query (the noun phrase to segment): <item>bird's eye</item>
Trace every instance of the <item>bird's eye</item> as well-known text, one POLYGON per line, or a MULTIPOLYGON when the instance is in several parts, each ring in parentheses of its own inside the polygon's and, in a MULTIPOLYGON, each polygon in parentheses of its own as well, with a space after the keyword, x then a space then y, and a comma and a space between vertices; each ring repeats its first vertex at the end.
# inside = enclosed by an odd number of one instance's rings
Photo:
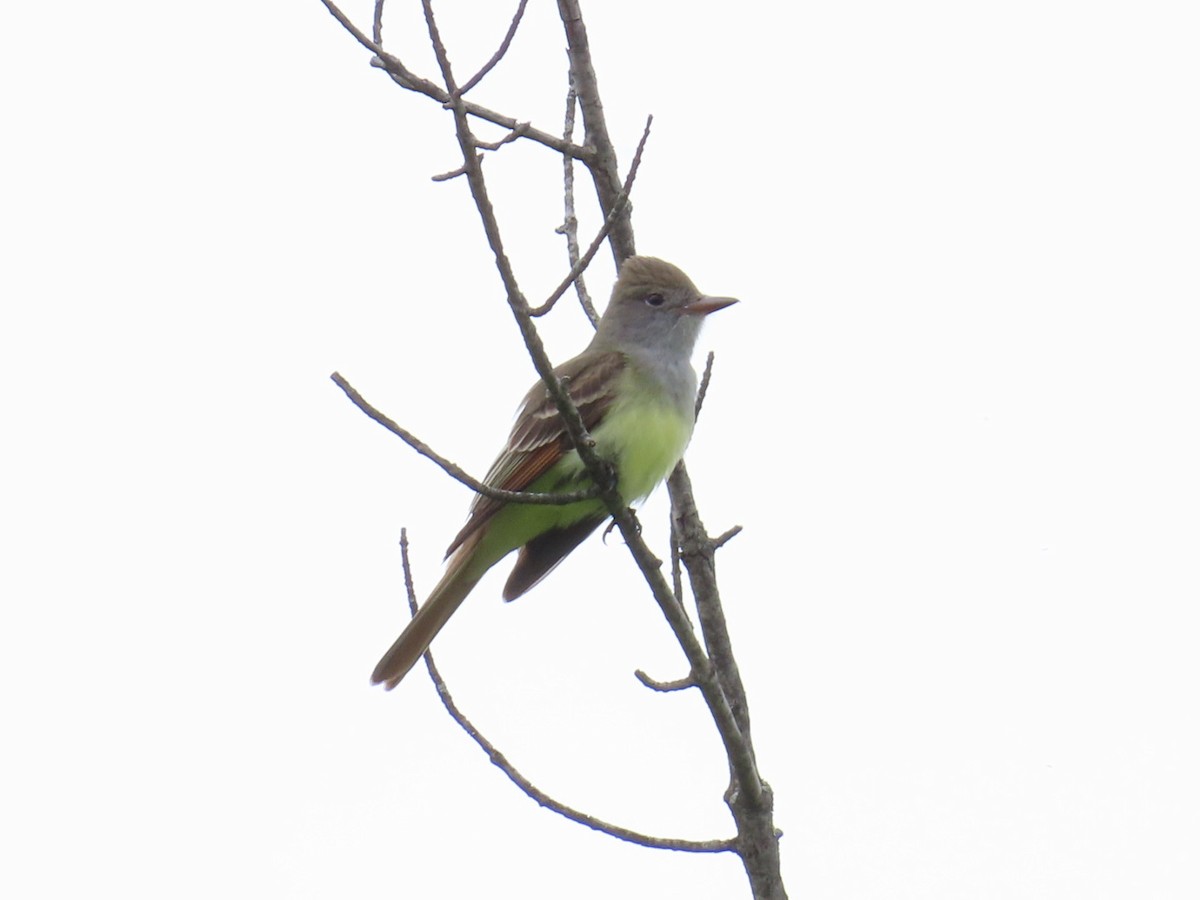
POLYGON ((650 306, 655 307, 661 307, 665 301, 665 299, 663 295, 659 293, 653 293, 645 297, 645 303, 650 306))

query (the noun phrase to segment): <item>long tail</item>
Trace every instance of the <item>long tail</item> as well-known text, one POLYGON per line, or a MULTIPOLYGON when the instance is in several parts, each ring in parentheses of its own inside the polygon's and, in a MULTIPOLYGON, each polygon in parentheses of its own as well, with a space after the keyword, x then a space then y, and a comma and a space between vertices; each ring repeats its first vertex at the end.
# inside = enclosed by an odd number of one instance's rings
POLYGON ((450 562, 444 575, 404 630, 379 661, 372 675, 372 684, 384 684, 387 691, 395 688, 426 651, 430 644, 490 566, 481 566, 471 558, 474 545, 472 541, 472 546, 459 548, 450 562))

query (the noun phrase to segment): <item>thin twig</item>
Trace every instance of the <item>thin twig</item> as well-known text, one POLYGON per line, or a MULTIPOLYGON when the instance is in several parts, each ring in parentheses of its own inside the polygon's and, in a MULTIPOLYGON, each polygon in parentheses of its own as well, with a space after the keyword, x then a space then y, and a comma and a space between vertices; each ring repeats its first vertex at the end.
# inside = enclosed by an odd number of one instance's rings
POLYGON ((719 549, 744 530, 742 525, 735 525, 728 529, 724 532, 711 540, 711 546, 713 550, 719 549))
POLYGON ((674 595, 681 605, 684 603, 682 583, 682 576, 681 557, 679 543, 680 539, 677 525, 671 516, 670 531, 672 587, 674 595))
POLYGON ((543 304, 530 310, 531 315, 537 317, 548 313, 574 281, 588 266, 603 242, 621 218, 628 204, 629 197, 649 135, 654 116, 649 115, 624 184, 602 226, 587 250, 556 289, 543 304))
POLYGON ((475 479, 454 463, 438 454, 413 434, 400 426, 368 402, 339 373, 334 372, 330 377, 361 411, 401 439, 420 454, 433 461, 449 475, 478 493, 496 500, 537 505, 563 505, 601 497, 601 488, 594 486, 585 490, 567 493, 516 492, 499 489, 475 479))
POLYGON ((466 166, 464 165, 453 170, 435 175, 431 176, 431 181, 439 183, 448 181, 466 174, 466 166))
POLYGON ((634 672, 636 678, 646 687, 659 692, 675 692, 695 687, 697 686, 694 678, 690 675, 683 678, 670 681, 659 681, 649 676, 643 670, 639 669, 634 672))
MULTIPOLYGON (((564 223, 555 231, 566 238, 569 263, 573 269, 579 262, 578 221, 575 210, 574 175, 574 160, 569 156, 563 154, 564 208, 564 223)), ((585 314, 594 327, 598 324, 599 317, 581 272, 574 280, 577 296, 585 314)), ((563 138, 569 142, 573 140, 577 102, 577 96, 569 73, 568 78, 569 83, 564 121, 563 138)))
MULTIPOLYGON (((563 421, 569 438, 595 483, 602 486, 600 498, 609 506, 618 504, 611 464, 600 459, 595 452, 595 443, 588 434, 578 410, 571 400, 564 383, 555 374, 544 346, 530 315, 530 308, 518 284, 511 263, 506 254, 495 213, 475 150, 476 140, 468 122, 466 101, 456 95, 454 77, 445 47, 440 36, 429 0, 422 0, 431 41, 445 82, 454 117, 456 136, 463 154, 467 180, 502 282, 505 288, 506 297, 532 361, 563 421)), ((621 511, 628 521, 631 514, 621 505, 621 511)))
MULTIPOLYGON (((388 53, 377 43, 360 30, 332 0, 320 0, 341 25, 363 46, 375 55, 371 65, 385 70, 400 87, 425 95, 443 104, 450 100, 447 91, 428 80, 417 75, 406 68, 400 59, 388 53)), ((578 159, 590 165, 596 154, 595 149, 563 141, 559 136, 531 127, 524 133, 523 137, 578 159)), ((467 114, 510 129, 517 127, 521 123, 516 119, 469 101, 464 101, 464 109, 467 114)))
MULTIPOLYGON (((524 793, 540 805, 573 821, 616 838, 650 848, 699 853, 727 852, 736 849, 736 842, 732 839, 701 841, 656 837, 619 826, 581 812, 555 799, 539 789, 507 760, 505 755, 490 742, 458 707, 436 665, 431 652, 427 649, 424 655, 426 667, 440 699, 451 717, 477 744, 487 755, 490 761, 498 768, 524 793)), ((408 552, 407 530, 402 528, 400 542, 403 573, 410 615, 415 616, 418 609, 408 552)))
POLYGON ((476 145, 479 149, 493 151, 497 150, 502 146, 506 144, 517 140, 525 135, 531 127, 531 123, 527 122, 522 122, 512 129, 502 138, 493 142, 485 142, 479 141, 476 145))
POLYGON ((457 92, 459 96, 463 96, 479 83, 500 61, 507 52, 514 38, 525 11, 527 0, 519 0, 519 4, 508 30, 499 48, 479 72, 470 78, 457 92))
POLYGON ((383 11, 385 0, 375 0, 373 19, 372 37, 375 44, 381 47, 383 46, 382 36, 383 20, 383 11))
POLYGON ((711 351, 707 354, 705 367, 699 387, 695 405, 694 417, 698 420, 707 392, 710 383, 715 356, 714 352, 711 351))
MULTIPOLYGON (((404 85, 413 90, 419 89, 413 85, 426 80, 420 78, 407 70, 398 59, 385 52, 378 42, 366 36, 332 0, 320 0, 327 9, 350 34, 362 45, 373 52, 380 60, 384 67, 397 74, 410 84, 404 85)), ((383 10, 377 7, 377 12, 381 15, 383 10)))
MULTIPOLYGON (((578 0, 556 0, 568 44, 568 55, 584 121, 584 144, 595 151, 588 163, 602 211, 607 215, 616 205, 616 197, 620 189, 620 178, 616 155, 606 124, 595 68, 592 63, 589 41, 578 0)), ((627 209, 614 225, 611 245, 616 266, 636 253, 631 217, 627 209)))

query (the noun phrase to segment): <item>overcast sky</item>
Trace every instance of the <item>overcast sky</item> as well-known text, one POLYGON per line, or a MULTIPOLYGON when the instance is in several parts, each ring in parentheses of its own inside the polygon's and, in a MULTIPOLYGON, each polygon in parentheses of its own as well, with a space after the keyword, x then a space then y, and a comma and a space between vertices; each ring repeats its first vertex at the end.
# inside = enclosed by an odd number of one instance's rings
MULTIPOLYGON (((1195 898, 1200 815, 1196 637, 1200 536, 1198 19, 1191 2, 747 2, 728 4, 611 0, 584 4, 611 132, 626 165, 649 113, 656 119, 634 198, 638 249, 680 264, 703 290, 744 300, 709 320, 698 350, 717 352, 715 379, 687 459, 708 529, 746 528, 718 557, 725 607, 750 700, 761 770, 775 790, 786 883, 793 898, 1195 898)), ((0 33, 3 449, 0 665, 4 686, 0 893, 14 897, 738 898, 749 895, 737 857, 672 854, 624 845, 553 816, 516 791, 449 720, 420 672, 391 694, 368 686, 369 671, 403 624, 399 531, 408 528, 419 593, 433 584, 471 495, 355 410, 327 378, 336 368, 376 404, 473 473, 486 471, 532 378, 463 180, 430 181, 459 164, 448 112, 395 86, 317 2, 67 3, 18 4, 0 33)), ((635 829, 697 840, 731 835, 720 745, 697 696, 647 692, 631 673, 680 678, 685 663, 618 539, 592 540, 526 598, 502 604, 503 565, 481 584, 434 647, 461 706, 535 783, 569 804, 635 829)), ((489 156, 485 168, 517 271, 531 299, 547 294, 565 273, 559 158, 521 142, 489 156)), ((509 55, 473 98, 552 132, 561 128, 567 60, 553 3, 535 0, 509 55)), ((439 0, 445 36, 459 73, 473 72, 499 42, 514 4, 439 0)), ((418 72, 435 75, 417 3, 391 0, 384 43, 418 72)), ((578 309, 564 303, 543 327, 552 358, 573 356, 589 337, 578 309)), ((658 494, 643 509, 647 538, 665 556, 666 506, 658 494)), ((614 271, 606 251, 588 276, 594 295, 606 299, 614 271)), ((580 171, 584 236, 599 223, 580 171)), ((370 2, 343 7, 368 29, 370 2)))

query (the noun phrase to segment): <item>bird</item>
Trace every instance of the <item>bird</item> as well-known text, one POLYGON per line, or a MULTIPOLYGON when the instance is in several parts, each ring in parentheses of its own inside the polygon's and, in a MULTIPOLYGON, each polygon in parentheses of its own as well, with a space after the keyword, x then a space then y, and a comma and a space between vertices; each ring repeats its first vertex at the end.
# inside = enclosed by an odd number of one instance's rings
MULTIPOLYGON (((554 368, 592 437, 597 455, 615 466, 617 494, 627 506, 645 498, 672 472, 688 445, 694 426, 697 379, 690 360, 705 316, 739 301, 730 297, 703 295, 679 267, 652 256, 631 256, 622 263, 609 302, 590 343, 579 355, 554 368)), ((596 498, 559 505, 510 503, 476 493, 467 520, 447 550, 445 573, 374 669, 371 681, 391 690, 399 684, 487 571, 515 550, 518 556, 501 594, 509 602, 533 588, 609 516, 603 500, 596 498)), ((506 444, 486 474, 483 484, 508 491, 563 493, 583 490, 594 484, 571 441, 557 407, 543 381, 538 380, 522 401, 506 444)))

